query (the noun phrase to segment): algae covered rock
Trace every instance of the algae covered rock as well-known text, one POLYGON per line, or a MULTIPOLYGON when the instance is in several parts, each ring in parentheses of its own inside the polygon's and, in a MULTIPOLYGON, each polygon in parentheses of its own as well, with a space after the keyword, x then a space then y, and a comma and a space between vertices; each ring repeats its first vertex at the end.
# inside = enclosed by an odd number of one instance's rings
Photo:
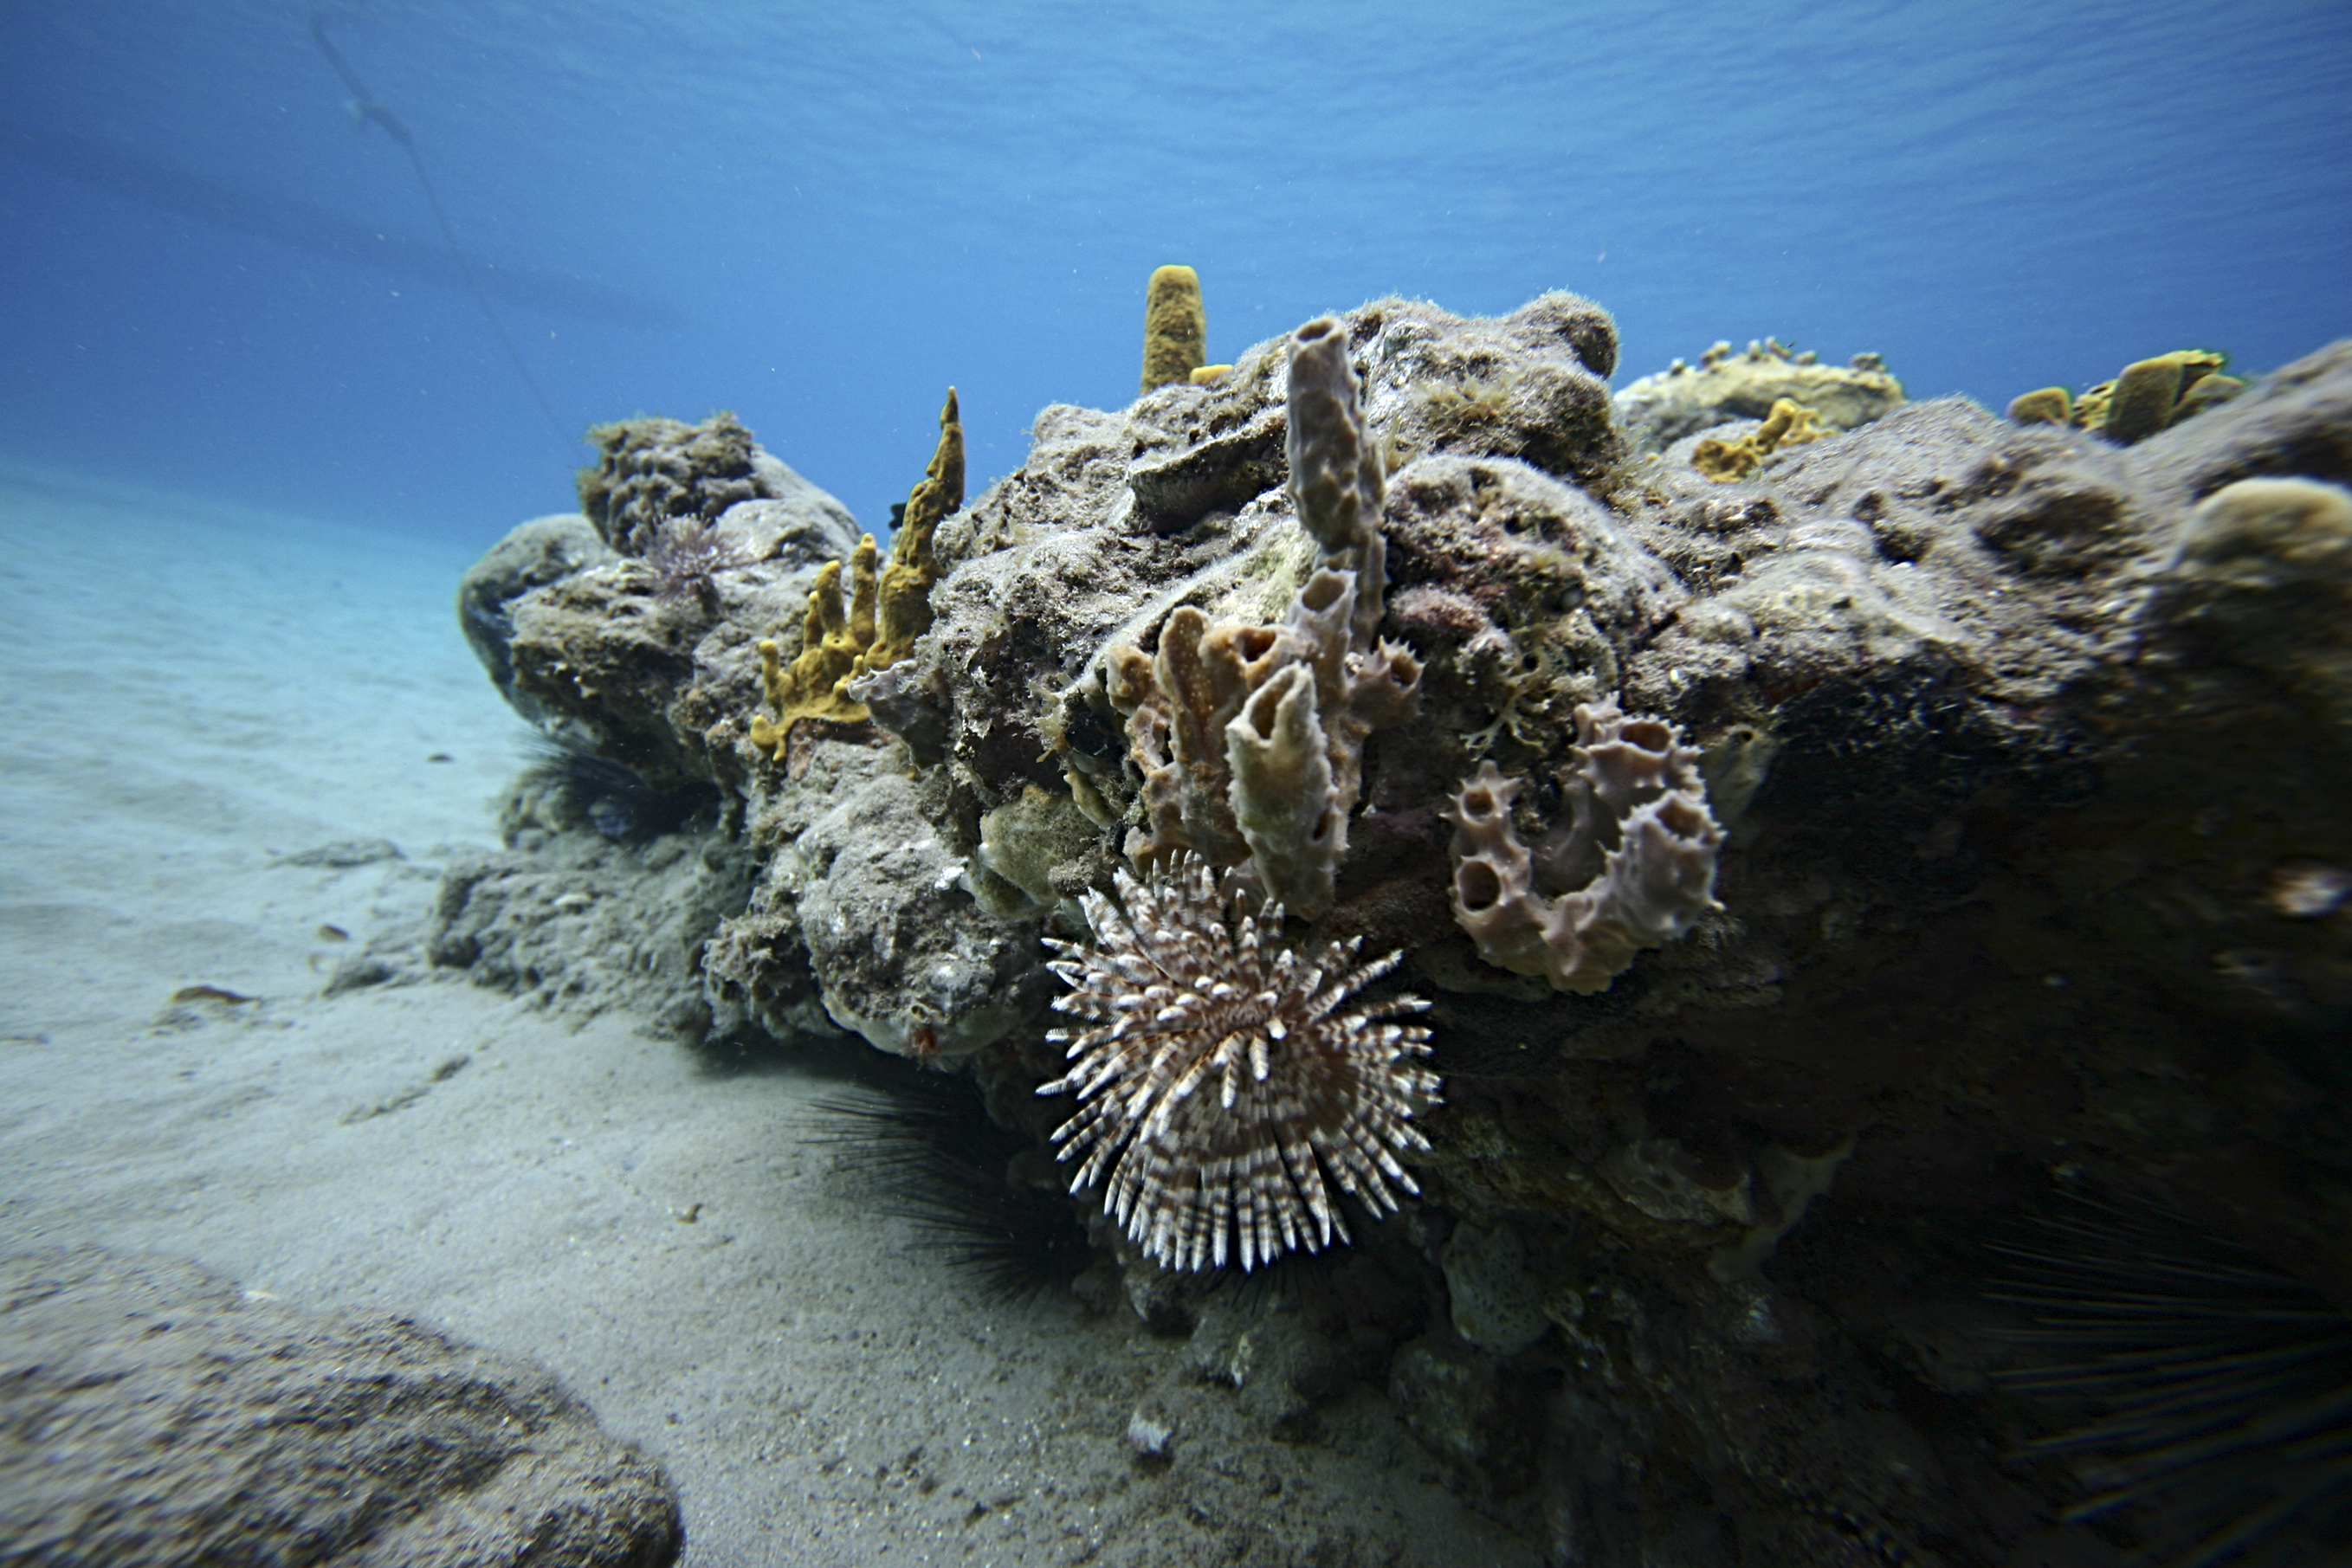
POLYGON ((2211 657, 2260 672, 2306 706, 2316 723, 2352 727, 2352 491, 2312 479, 2242 479, 2216 491, 2192 512, 2182 528, 2177 554, 2165 572, 2153 612, 2176 637, 2191 640, 2211 657))
POLYGON ((247 1291, 188 1264, 83 1249, 23 1252, 0 1260, 0 1352, 10 1370, 0 1408, 14 1438, 0 1448, 0 1532, 12 1563, 32 1565, 333 1562, 467 1565, 544 1562, 593 1568, 664 1568, 678 1559, 685 1538, 677 1492, 655 1459, 601 1431, 592 1412, 542 1367, 464 1344, 401 1318, 306 1310, 247 1291))
POLYGON ((621 554, 644 557, 666 530, 679 524, 713 525, 738 503, 758 499, 781 500, 794 508, 831 512, 845 525, 851 519, 835 501, 758 446, 751 433, 730 413, 719 413, 695 426, 667 419, 643 417, 594 426, 590 434, 602 454, 597 466, 581 471, 578 486, 582 513, 609 547, 621 554))
POLYGON ((525 716, 641 773, 656 789, 721 779, 740 766, 731 755, 735 738, 761 695, 758 639, 768 627, 794 621, 824 564, 847 553, 857 538, 854 519, 839 503, 759 449, 732 420, 713 419, 711 430, 647 420, 615 428, 604 466, 583 478, 603 519, 595 534, 618 544, 591 550, 580 521, 527 523, 484 558, 461 590, 460 619, 507 699, 525 716), (714 477, 695 465, 722 461, 728 472, 714 477), (725 500, 724 509, 706 520, 702 511, 725 500))
POLYGON ((515 691, 512 651, 514 602, 531 591, 614 559, 614 554, 585 517, 574 513, 539 518, 518 526, 481 558, 461 579, 457 597, 458 620, 466 639, 500 694, 526 720, 538 720, 544 713, 534 697, 515 691))
POLYGON ((790 895, 823 1006, 835 1024, 887 1051, 922 1058, 963 1055, 993 1043, 1042 1011, 1050 986, 1034 921, 1001 919, 982 909, 965 881, 965 859, 944 841, 916 785, 894 771, 873 770, 799 832, 778 857, 770 874, 790 895))
POLYGON ((638 842, 613 841, 594 833, 521 834, 507 851, 461 857, 446 870, 425 938, 425 955, 435 967, 462 972, 475 983, 580 1019, 621 1009, 667 1032, 698 1038, 712 1023, 704 998, 703 947, 722 919, 744 907, 754 869, 744 847, 705 824, 638 842))
POLYGON ((1903 388, 1874 354, 1856 355, 1847 366, 1824 365, 1809 353, 1793 353, 1770 339, 1735 353, 1727 342, 1717 342, 1695 368, 1679 360, 1667 371, 1641 378, 1616 393, 1613 406, 1633 446, 1643 452, 1662 452, 1677 442, 1735 419, 1769 419, 1776 403, 1785 400, 1813 411, 1822 426, 1831 431, 1853 430, 1885 415, 1905 402, 1903 388))

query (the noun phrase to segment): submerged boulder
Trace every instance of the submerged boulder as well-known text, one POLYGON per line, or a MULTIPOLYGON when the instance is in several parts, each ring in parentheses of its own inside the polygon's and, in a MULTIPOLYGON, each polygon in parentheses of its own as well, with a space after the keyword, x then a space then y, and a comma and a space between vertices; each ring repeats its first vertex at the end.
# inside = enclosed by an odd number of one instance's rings
POLYGON ((11 1437, 0 1446, 0 1530, 11 1562, 43 1568, 101 1563, 121 1568, 219 1563, 432 1563, 473 1568, 534 1563, 581 1568, 663 1568, 677 1560, 685 1539, 677 1496, 659 1465, 637 1448, 604 1435, 592 1413, 541 1367, 466 1345, 401 1318, 312 1311, 268 1299, 184 1263, 82 1249, 19 1253, 0 1260, 0 1415, 11 1437))

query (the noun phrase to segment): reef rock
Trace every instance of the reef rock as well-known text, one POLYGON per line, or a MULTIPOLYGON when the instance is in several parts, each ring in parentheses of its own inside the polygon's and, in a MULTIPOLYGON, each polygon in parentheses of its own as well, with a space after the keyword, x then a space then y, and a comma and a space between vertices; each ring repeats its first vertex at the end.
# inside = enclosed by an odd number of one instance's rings
POLYGON ((530 591, 617 559, 591 525, 576 513, 533 519, 514 528, 466 573, 459 585, 457 605, 460 628, 499 693, 527 720, 536 721, 546 716, 535 699, 515 689, 511 649, 514 602, 530 591))
MULTIPOLYGON (((1066 1071, 1045 1037, 1042 936, 1084 940, 1076 912, 1138 854, 1205 848, 1238 886, 1292 897, 1296 944, 1403 952, 1446 1086, 1412 1172, 1429 1197, 1376 1271, 1460 1321, 1386 1312, 1349 1366, 1384 1386, 1424 1443, 1496 1493, 1538 1493, 1554 1535, 1664 1554, 1726 1528, 1777 1562, 2006 1557, 2065 1486, 2001 1470, 2028 1416, 1992 1391, 1998 1337, 1907 1318, 1879 1281, 1906 1279, 1967 1322, 1985 1246, 2067 1170, 2095 1183, 2156 1189, 2222 1237, 2352 1304, 2344 1040, 2352 1021, 2352 658, 2347 655, 2352 345, 2328 349, 2129 447, 2058 423, 2019 427, 1960 398, 1910 403, 1874 362, 1837 370, 1761 347, 1605 395, 1616 339, 1597 307, 1558 294, 1491 321, 1383 299, 1313 326, 1357 396, 1345 459, 1297 456, 1298 340, 1256 345, 1220 380, 1156 386, 1122 412, 1047 408, 1023 465, 937 527, 929 630, 859 690, 867 722, 806 725, 762 754, 745 734, 761 697, 748 649, 800 622, 803 602, 730 588, 660 611, 609 560, 509 594, 554 547, 523 540, 474 601, 513 625, 511 690, 625 763, 723 789, 716 826, 759 869, 700 954, 713 1025, 793 1035, 847 1030, 890 1051, 954 1060, 1006 1108, 1066 1071), (1309 878, 1208 808, 1236 800, 1255 703, 1288 747, 1297 840, 1337 848, 1309 878), (1788 398, 1829 433, 1719 482, 1650 453, 1788 398), (1397 701, 1358 714, 1340 692, 1389 653, 1397 701), (1537 1373, 1566 1383, 1549 1401, 1520 1397, 1537 1373), (1346 492, 1357 527, 1315 516, 1346 492)), ((1181 1322, 1187 1291, 1126 1249, 1124 1298, 1181 1322)))
POLYGON ((754 870, 743 847, 704 823, 700 831, 664 833, 637 843, 582 832, 517 835, 504 852, 460 857, 446 870, 423 946, 424 957, 436 968, 462 971, 477 985, 524 997, 540 1006, 582 1017, 623 1008, 667 1030, 699 1036, 712 1021, 704 998, 704 946, 725 918, 743 909, 754 870))
POLYGON ((655 1460, 601 1432, 592 1413, 542 1368, 467 1346, 401 1319, 310 1311, 252 1296, 190 1265, 83 1249, 0 1258, 0 1347, 7 1370, 0 1407, 12 1440, 0 1445, 0 1532, 12 1563, 37 1565, 234 1563, 429 1563, 477 1568, 531 1562, 593 1568, 661 1568, 677 1560, 685 1536, 676 1492, 655 1460))
POLYGON ((500 543, 467 580, 460 603, 485 664, 509 672, 502 691, 524 716, 635 770, 656 789, 735 776, 734 739, 761 695, 757 640, 774 626, 797 624, 818 572, 857 543, 856 521, 838 502, 752 444, 748 432, 722 414, 697 428, 655 420, 603 428, 606 462, 582 480, 592 526, 611 549, 590 555, 574 532, 553 535, 544 519, 500 543))
POLYGON ((856 784, 836 792, 836 803, 803 827, 771 865, 771 904, 790 900, 824 1009, 835 1023, 885 1051, 924 1058, 961 1055, 995 1041, 1043 1007, 1048 989, 1034 921, 997 919, 981 908, 970 890, 965 858, 945 842, 920 789, 891 768, 868 764, 856 784))
POLYGON ((1779 402, 1787 401, 1811 412, 1825 428, 1834 431, 1853 430, 1884 416, 1904 402, 1904 390, 1874 354, 1856 355, 1848 366, 1823 365, 1809 353, 1794 354, 1771 339, 1735 354, 1727 341, 1713 345, 1695 369, 1678 359, 1668 371, 1640 378, 1614 394, 1614 408, 1633 449, 1646 453, 1663 452, 1675 443, 1733 420, 1767 420, 1779 402))

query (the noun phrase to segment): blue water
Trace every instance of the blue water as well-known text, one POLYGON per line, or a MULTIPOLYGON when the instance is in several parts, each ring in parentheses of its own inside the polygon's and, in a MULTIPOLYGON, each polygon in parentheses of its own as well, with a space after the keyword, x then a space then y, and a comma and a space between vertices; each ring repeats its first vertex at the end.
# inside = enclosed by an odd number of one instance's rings
POLYGON ((1611 308, 1624 339, 1621 382, 1723 338, 1777 337, 1832 359, 1876 350, 1917 396, 1963 391, 1996 406, 2027 387, 2101 380, 2131 359, 2184 345, 2221 347, 2260 371, 2352 330, 2352 4, 1580 5, 1567 3, 773 5, 361 0, 320 11, 327 37, 412 143, 551 422, 451 260, 412 166, 381 122, 359 122, 299 0, 12 0, 1 48, 0 456, 485 546, 520 517, 567 507, 585 424, 641 411, 690 418, 732 407, 771 448, 877 525, 922 469, 943 387, 961 388, 977 481, 1017 465, 1034 412, 1057 400, 1118 407, 1134 394, 1144 280, 1168 260, 1201 269, 1215 360, 1320 312, 1394 290, 1484 314, 1565 286, 1611 308))

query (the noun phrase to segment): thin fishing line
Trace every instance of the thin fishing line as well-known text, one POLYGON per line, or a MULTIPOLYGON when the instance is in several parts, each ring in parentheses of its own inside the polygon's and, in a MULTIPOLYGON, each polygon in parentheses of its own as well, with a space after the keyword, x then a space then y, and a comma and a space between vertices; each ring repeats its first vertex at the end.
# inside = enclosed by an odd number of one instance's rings
POLYGON ((408 129, 389 108, 373 98, 351 65, 326 35, 323 7, 314 2, 308 12, 313 40, 352 94, 351 107, 362 128, 372 122, 381 126, 406 155, 421 190, 457 267, 461 278, 479 307, 502 347, 570 458, 576 448, 576 437, 567 434, 476 276, 469 260, 457 241, 408 129))

